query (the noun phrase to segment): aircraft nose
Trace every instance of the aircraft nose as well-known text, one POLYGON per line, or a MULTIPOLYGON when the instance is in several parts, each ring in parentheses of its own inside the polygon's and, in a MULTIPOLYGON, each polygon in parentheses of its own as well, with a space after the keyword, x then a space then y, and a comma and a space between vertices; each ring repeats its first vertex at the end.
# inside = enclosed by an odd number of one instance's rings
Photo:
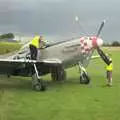
POLYGON ((97 38, 97 46, 99 47, 103 45, 103 40, 99 38, 97 38))
POLYGON ((103 45, 103 40, 100 38, 95 37, 93 38, 92 39, 92 44, 93 48, 95 48, 99 47, 103 45))

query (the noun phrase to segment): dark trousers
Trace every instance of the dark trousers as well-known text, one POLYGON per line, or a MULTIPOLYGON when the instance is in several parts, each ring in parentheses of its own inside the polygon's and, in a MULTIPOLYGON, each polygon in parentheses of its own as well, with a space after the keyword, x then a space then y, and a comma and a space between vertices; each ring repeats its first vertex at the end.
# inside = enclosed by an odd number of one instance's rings
POLYGON ((107 79, 110 80, 112 79, 112 71, 106 71, 107 73, 107 79))
POLYGON ((29 46, 30 48, 31 59, 34 60, 38 59, 37 58, 37 56, 38 52, 36 47, 30 44, 29 46))

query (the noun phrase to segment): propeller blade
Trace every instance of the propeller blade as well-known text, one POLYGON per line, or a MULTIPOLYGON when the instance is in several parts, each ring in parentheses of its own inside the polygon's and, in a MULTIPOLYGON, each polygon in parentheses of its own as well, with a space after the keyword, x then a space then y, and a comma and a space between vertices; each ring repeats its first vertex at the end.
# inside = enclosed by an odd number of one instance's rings
POLYGON ((103 21, 102 22, 98 31, 96 36, 98 37, 100 35, 101 31, 104 26, 105 22, 105 20, 103 21))
POLYGON ((97 51, 100 56, 104 62, 105 62, 108 66, 111 62, 107 56, 105 54, 100 48, 97 48, 97 51))

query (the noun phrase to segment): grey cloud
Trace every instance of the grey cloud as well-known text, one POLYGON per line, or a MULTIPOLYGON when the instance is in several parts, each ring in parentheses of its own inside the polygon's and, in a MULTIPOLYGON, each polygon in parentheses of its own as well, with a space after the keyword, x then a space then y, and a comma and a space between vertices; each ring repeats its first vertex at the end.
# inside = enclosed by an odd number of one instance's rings
POLYGON ((48 35, 55 35, 72 36, 74 33, 79 36, 80 35, 89 34, 87 35, 95 34, 101 21, 104 19, 107 19, 107 22, 101 34, 102 37, 103 35, 105 39, 111 39, 109 40, 117 39, 117 41, 120 37, 119 33, 120 29, 118 26, 120 25, 119 19, 120 19, 119 11, 119 7, 120 1, 118 0, 0 0, 0 17, 1 15, 0 24, 0 32, 7 32, 11 31, 15 32, 28 33, 32 34, 36 33, 40 33, 48 35), (80 23, 74 23, 75 15, 79 16, 80 21, 78 22, 80 23))

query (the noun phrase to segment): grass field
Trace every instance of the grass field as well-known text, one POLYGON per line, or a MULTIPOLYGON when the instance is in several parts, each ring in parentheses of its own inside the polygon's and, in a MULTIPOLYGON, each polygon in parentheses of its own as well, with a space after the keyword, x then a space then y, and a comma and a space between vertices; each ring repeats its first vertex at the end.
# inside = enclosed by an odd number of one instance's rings
MULTIPOLYGON (((105 65, 102 61, 101 59, 92 60, 89 65, 88 69, 87 69, 92 80, 90 84, 88 85, 80 85, 79 82, 79 73, 77 67, 74 67, 67 70, 68 78, 64 84, 54 83, 50 83, 48 87, 46 92, 36 92, 31 90, 31 78, 13 77, 9 78, 9 79, 5 76, 1 76, 0 79, 0 120, 120 120, 120 69, 120 48, 110 48, 105 50, 110 51, 111 51, 114 65, 113 78, 113 86, 111 87, 105 86, 106 82, 105 81, 105 65)), ((50 76, 48 75, 43 77, 45 80, 49 80, 50 76)))
POLYGON ((20 49, 21 45, 19 42, 0 42, 0 54, 3 54, 15 51, 16 50, 20 49))

